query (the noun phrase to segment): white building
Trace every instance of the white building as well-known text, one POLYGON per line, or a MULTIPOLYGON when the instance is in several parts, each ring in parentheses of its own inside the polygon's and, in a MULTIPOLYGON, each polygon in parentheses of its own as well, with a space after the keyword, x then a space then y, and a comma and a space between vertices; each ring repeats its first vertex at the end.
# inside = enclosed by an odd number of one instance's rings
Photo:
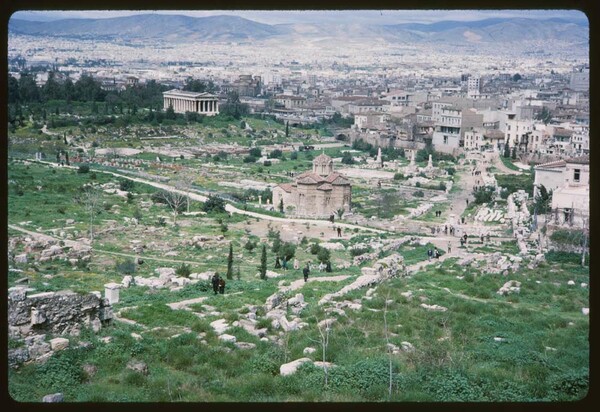
POLYGON ((209 116, 213 116, 219 114, 218 100, 216 95, 206 92, 200 93, 196 92, 184 91, 176 89, 163 92, 164 108, 166 110, 171 106, 176 113, 195 112, 209 116))
POLYGON ((467 83, 467 96, 470 98, 478 98, 482 93, 482 88, 483 84, 482 80, 480 76, 469 76, 467 83))
POLYGON ((535 166, 534 197, 539 193, 539 186, 543 185, 548 191, 552 190, 552 216, 551 220, 556 224, 563 224, 581 227, 588 225, 589 217, 589 157, 570 158, 535 166))

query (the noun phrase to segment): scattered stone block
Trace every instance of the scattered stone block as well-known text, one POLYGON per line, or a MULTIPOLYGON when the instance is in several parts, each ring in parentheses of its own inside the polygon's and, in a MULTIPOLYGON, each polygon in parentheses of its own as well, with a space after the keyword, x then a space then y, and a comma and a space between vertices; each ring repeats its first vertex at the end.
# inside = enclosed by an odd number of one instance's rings
POLYGON ((442 306, 436 305, 430 305, 423 303, 420 306, 427 310, 434 311, 439 311, 443 312, 447 311, 447 308, 442 306))
POLYGON ((308 362, 312 363, 312 360, 308 358, 301 358, 285 364, 280 365, 280 375, 283 376, 288 376, 294 374, 300 366, 304 363, 308 362))
POLYGON ((42 402, 47 403, 51 403, 62 402, 64 401, 64 397, 62 393, 57 393, 53 394, 46 395, 42 398, 42 402))
POLYGON ((256 346, 256 344, 247 342, 235 342, 235 346, 239 349, 244 350, 254 349, 256 346))
POLYGON ((142 374, 143 375, 148 375, 149 372, 147 364, 143 362, 139 361, 132 360, 127 363, 127 369, 129 369, 142 374))
POLYGON ((235 343, 237 339, 236 338, 235 336, 227 334, 222 334, 218 337, 220 341, 227 342, 235 343))
POLYGON ((60 337, 49 340, 51 348, 53 351, 57 351, 66 349, 69 345, 69 340, 65 338, 61 338, 60 337))

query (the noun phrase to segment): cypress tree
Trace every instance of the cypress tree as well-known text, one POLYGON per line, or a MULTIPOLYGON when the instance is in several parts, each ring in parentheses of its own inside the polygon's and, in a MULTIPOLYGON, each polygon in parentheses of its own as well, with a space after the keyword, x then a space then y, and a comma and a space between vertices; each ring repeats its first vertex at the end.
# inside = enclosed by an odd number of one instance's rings
POLYGON ((229 253, 227 261, 227 269, 226 278, 229 279, 233 279, 233 252, 232 243, 230 243, 229 253))
POLYGON ((263 244, 261 257, 260 274, 260 278, 264 280, 266 277, 267 263, 266 246, 267 245, 263 244))
POLYGON ((503 154, 504 158, 509 158, 510 156, 510 147, 508 139, 504 147, 504 152, 503 154))

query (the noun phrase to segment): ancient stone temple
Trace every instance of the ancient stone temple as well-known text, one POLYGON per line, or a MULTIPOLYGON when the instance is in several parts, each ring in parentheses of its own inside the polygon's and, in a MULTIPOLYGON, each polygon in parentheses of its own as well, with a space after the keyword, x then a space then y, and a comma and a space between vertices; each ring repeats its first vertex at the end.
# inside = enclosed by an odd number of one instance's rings
POLYGON ((350 211, 351 203, 351 185, 349 180, 344 176, 333 171, 333 159, 322 153, 313 160, 313 169, 298 176, 294 183, 288 184, 280 184, 273 189, 273 207, 278 208, 282 200, 285 211, 289 206, 293 206, 296 216, 315 217, 328 217, 342 207, 346 211, 350 211))
POLYGON ((164 107, 165 111, 171 105, 176 113, 195 112, 209 116, 211 116, 219 114, 218 101, 217 96, 206 92, 200 93, 173 89, 163 93, 164 107))

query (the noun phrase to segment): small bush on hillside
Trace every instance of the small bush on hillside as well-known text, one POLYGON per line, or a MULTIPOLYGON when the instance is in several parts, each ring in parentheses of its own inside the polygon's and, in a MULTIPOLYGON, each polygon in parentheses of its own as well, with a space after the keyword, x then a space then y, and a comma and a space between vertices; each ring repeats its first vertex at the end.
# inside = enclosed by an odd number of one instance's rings
POLYGON ((188 278, 190 276, 191 272, 190 266, 188 264, 182 263, 176 270, 176 275, 180 277, 184 277, 188 278))
POLYGON ((80 165, 77 171, 77 173, 83 174, 85 173, 89 173, 90 169, 89 165, 87 164, 84 164, 80 165))

